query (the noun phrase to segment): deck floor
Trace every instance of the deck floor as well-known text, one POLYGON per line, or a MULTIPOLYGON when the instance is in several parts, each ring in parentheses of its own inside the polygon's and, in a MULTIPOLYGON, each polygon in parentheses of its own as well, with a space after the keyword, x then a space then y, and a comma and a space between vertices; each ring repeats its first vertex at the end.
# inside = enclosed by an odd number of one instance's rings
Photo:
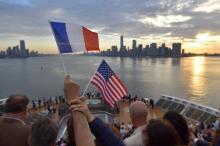
MULTIPOLYGON (((120 102, 120 113, 116 116, 118 116, 121 123, 123 122, 126 126, 130 121, 131 123, 129 112, 129 103, 125 102, 120 102)), ((161 118, 163 116, 163 112, 159 109, 156 107, 153 109, 149 107, 146 109, 148 109, 148 113, 147 120, 158 118, 161 118)), ((57 112, 52 114, 50 118, 55 122, 58 123, 61 117, 60 118, 58 114, 59 104, 53 104, 52 107, 57 109, 57 112)), ((30 109, 29 113, 32 114, 38 114, 42 113, 47 112, 47 108, 43 107, 40 108, 30 109)))

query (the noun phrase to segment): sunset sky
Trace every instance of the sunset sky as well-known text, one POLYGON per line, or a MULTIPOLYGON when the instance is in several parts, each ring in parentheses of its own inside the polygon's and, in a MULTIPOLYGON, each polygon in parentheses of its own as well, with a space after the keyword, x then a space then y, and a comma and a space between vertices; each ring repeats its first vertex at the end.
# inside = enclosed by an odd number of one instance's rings
POLYGON ((155 42, 159 45, 164 42, 170 47, 172 42, 182 42, 183 46, 182 48, 186 50, 186 52, 195 52, 200 53, 207 52, 211 53, 216 52, 220 53, 220 0, 0 0, 0 50, 6 50, 8 46, 18 45, 20 39, 26 40, 26 46, 32 50, 37 50, 44 53, 57 53, 57 47, 47 20, 53 20, 77 23, 85 26, 99 33, 100 48, 104 50, 110 48, 111 45, 119 45, 119 38, 121 34, 124 35, 126 45, 131 46, 132 39, 136 39, 140 43, 144 45, 155 42))

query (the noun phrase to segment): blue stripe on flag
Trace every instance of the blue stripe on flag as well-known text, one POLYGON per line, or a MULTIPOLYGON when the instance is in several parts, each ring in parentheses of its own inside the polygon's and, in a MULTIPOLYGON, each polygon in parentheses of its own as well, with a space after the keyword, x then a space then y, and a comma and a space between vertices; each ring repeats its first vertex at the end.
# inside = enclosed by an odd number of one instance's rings
POLYGON ((57 22, 50 22, 51 26, 53 30, 56 41, 57 44, 59 49, 60 53, 72 53, 73 51, 70 44, 67 33, 66 29, 66 25, 65 23, 57 22))

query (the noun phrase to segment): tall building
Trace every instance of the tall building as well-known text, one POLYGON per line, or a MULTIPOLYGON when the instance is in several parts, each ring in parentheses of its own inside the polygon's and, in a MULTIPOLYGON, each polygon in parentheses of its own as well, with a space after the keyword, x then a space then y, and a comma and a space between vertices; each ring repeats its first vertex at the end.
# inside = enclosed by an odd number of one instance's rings
POLYGON ((20 40, 20 50, 21 48, 20 53, 21 57, 27 57, 27 54, 25 45, 25 41, 24 40, 20 40))
POLYGON ((151 43, 150 45, 149 52, 149 56, 153 56, 154 57, 158 55, 157 44, 158 43, 151 43))
POLYGON ((24 40, 20 40, 20 45, 21 51, 26 49, 25 45, 25 41, 24 40))
POLYGON ((169 55, 169 48, 165 46, 167 45, 164 43, 163 43, 160 48, 159 53, 160 56, 163 57, 168 57, 169 55))
POLYGON ((12 48, 10 47, 8 47, 7 52, 7 56, 9 56, 9 58, 12 54, 12 48))
POLYGON ((173 43, 172 46, 172 56, 175 57, 181 57, 181 43, 173 43))
POLYGON ((144 49, 143 48, 142 56, 148 56, 149 49, 149 45, 146 45, 144 49))
POLYGON ((138 46, 137 53, 138 57, 141 57, 142 56, 143 46, 144 45, 140 44, 138 46))
POLYGON ((132 42, 132 49, 136 49, 137 47, 137 42, 138 41, 134 40, 132 42))
POLYGON ((117 46, 112 46, 111 48, 112 52, 111 50, 111 56, 115 57, 118 56, 118 50, 117 46))
POLYGON ((128 55, 127 54, 126 46, 124 46, 124 42, 123 38, 124 40, 123 35, 121 35, 120 38, 120 48, 119 55, 120 57, 124 57, 128 55))
POLYGON ((121 34, 120 39, 120 48, 121 50, 124 46, 123 34, 122 36, 121 34))

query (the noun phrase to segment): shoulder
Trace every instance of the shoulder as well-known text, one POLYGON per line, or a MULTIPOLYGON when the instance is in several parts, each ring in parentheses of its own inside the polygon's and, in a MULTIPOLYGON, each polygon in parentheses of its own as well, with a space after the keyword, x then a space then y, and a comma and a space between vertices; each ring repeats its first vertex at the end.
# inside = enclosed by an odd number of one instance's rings
POLYGON ((126 146, 139 146, 143 145, 143 135, 141 130, 140 132, 138 132, 125 139, 124 142, 126 146))

